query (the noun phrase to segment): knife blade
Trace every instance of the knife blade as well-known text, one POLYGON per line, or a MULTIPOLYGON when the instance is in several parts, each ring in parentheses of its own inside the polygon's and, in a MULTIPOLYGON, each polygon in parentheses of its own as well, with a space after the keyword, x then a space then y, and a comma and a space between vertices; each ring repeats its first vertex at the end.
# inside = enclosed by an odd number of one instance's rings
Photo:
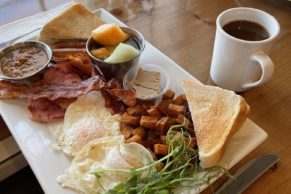
POLYGON ((267 154, 269 155, 264 155, 257 158, 247 163, 238 170, 232 175, 235 178, 230 178, 214 193, 217 194, 238 194, 242 192, 249 186, 265 172, 279 161, 279 157, 275 154, 267 154))

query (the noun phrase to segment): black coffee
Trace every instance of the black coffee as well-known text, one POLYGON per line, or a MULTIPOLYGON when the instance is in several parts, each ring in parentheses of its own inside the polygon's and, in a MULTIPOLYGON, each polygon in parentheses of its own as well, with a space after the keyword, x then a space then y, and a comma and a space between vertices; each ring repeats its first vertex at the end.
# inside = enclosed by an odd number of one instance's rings
POLYGON ((254 22, 243 20, 236 20, 238 21, 233 21, 223 26, 223 30, 226 32, 230 35, 236 38, 249 41, 258 41, 266 39, 270 36, 267 30, 262 26, 261 25, 254 22))

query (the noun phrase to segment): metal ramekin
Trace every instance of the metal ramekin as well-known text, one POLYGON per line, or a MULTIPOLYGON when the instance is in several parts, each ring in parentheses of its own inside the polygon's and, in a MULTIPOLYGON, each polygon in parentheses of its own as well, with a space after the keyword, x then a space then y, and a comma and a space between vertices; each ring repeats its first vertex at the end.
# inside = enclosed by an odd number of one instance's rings
POLYGON ((96 68, 99 69, 105 78, 105 79, 109 80, 113 78, 123 79, 124 76, 130 69, 135 68, 137 69, 140 56, 143 51, 145 47, 145 41, 143 36, 137 31, 131 28, 127 27, 121 27, 121 28, 124 32, 128 34, 138 43, 139 51, 138 55, 131 59, 130 60, 119 63, 109 63, 97 58, 89 52, 94 48, 99 47, 101 46, 93 40, 92 36, 89 38, 86 44, 86 50, 89 55, 93 61, 96 68))
POLYGON ((0 59, 10 52, 22 47, 27 47, 32 46, 41 48, 46 54, 48 58, 47 62, 37 71, 29 75, 17 78, 14 78, 6 76, 3 74, 0 66, 0 78, 3 79, 11 81, 31 81, 35 79, 38 75, 42 74, 48 65, 52 57, 52 51, 48 45, 42 42, 36 41, 24 41, 26 42, 21 42, 13 44, 5 48, 1 51, 0 52, 0 59))

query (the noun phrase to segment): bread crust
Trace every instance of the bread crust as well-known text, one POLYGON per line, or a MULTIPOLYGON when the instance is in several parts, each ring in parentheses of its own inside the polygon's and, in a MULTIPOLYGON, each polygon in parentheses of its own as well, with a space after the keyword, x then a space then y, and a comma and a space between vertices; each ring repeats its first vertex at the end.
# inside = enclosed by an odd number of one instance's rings
POLYGON ((215 86, 208 86, 197 84, 189 80, 185 80, 181 82, 184 89, 191 113, 198 145, 199 151, 200 165, 205 168, 217 165, 224 153, 225 148, 228 142, 231 138, 239 129, 247 117, 249 110, 249 106, 243 98, 231 91, 225 90, 215 86))
POLYGON ((81 5, 80 3, 76 3, 70 7, 65 10, 57 16, 44 25, 41 30, 39 35, 38 40, 49 44, 57 40, 64 39, 87 39, 90 37, 92 30, 104 23, 104 21, 81 5))

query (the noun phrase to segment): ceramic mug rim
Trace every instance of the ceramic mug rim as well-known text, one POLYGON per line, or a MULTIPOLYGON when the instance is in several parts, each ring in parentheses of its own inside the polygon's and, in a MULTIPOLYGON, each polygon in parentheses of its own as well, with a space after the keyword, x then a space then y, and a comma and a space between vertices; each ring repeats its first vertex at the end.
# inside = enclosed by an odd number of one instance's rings
MULTIPOLYGON (((216 25, 218 30, 225 36, 234 41, 240 42, 243 43, 250 44, 263 43, 270 42, 277 37, 280 31, 280 26, 278 22, 275 17, 264 11, 258 9, 246 7, 237 7, 239 8, 234 8, 228 9, 219 14, 218 18, 217 16, 216 25), (274 33, 270 33, 270 29, 265 29, 269 32, 270 36, 266 39, 257 41, 252 41, 240 39, 230 35, 226 32, 224 31, 221 23, 223 22, 221 21, 224 16, 230 12, 235 12, 237 11, 241 11, 256 12, 256 14, 264 15, 266 17, 272 22, 272 26, 276 26, 274 27, 276 28, 274 33)), ((238 19, 234 19, 233 21, 237 20, 238 19)), ((247 19, 243 19, 241 20, 245 20, 247 19)))

